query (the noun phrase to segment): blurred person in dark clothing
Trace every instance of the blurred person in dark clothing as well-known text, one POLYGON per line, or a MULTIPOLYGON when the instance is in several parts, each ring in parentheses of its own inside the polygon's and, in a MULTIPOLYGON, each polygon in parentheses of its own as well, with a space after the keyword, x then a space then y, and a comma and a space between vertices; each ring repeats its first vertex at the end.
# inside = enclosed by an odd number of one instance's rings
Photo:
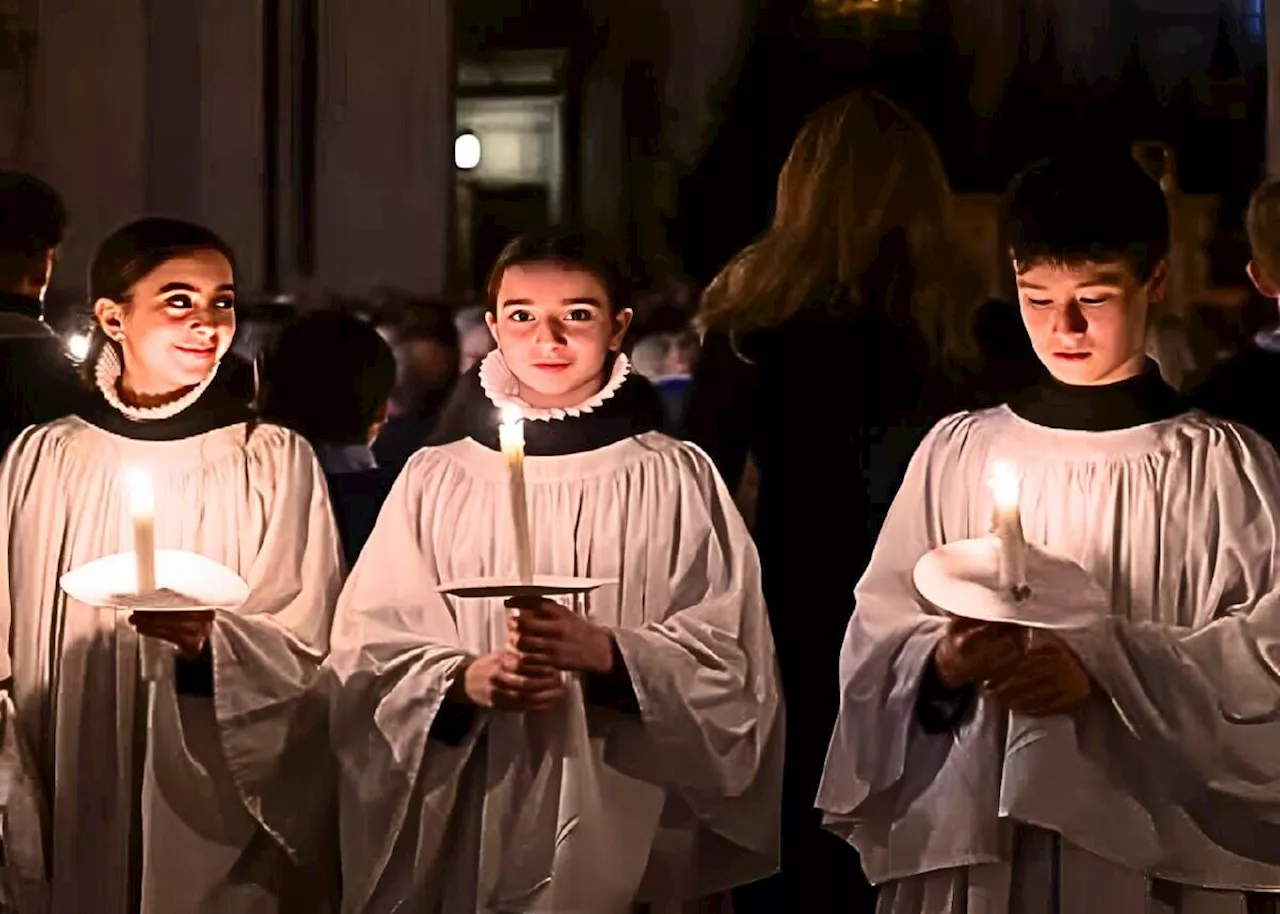
POLYGON ((57 251, 65 232, 67 217, 63 201, 52 187, 32 175, 4 170, 0 174, 0 452, 4 451, 23 428, 62 417, 73 410, 81 389, 62 341, 43 320, 43 303, 50 281, 57 251))
POLYGON ((998 400, 999 381, 982 367, 988 345, 1031 374, 1036 365, 1013 304, 985 305, 987 284, 965 255, 952 225, 950 184, 933 140, 913 117, 881 95, 856 91, 819 109, 804 126, 779 177, 774 225, 761 239, 734 257, 703 294, 699 324, 706 330, 686 420, 686 436, 706 449, 732 489, 739 485, 750 455, 758 472, 755 536, 762 562, 764 588, 788 709, 781 875, 734 892, 737 914, 791 910, 856 912, 872 910, 875 901, 855 851, 823 828, 814 801, 838 706, 840 649, 854 606, 854 589, 913 452, 934 421, 960 408, 998 400))
MULTIPOLYGON (((1240 422, 1261 434, 1274 446, 1280 448, 1280 412, 1268 395, 1280 382, 1280 352, 1274 332, 1259 332, 1234 354, 1220 363, 1191 395, 1198 408, 1218 416, 1240 422)), ((1280 180, 1270 180, 1261 185, 1252 196, 1246 216, 1251 258, 1247 268, 1248 275, 1261 297, 1268 300, 1271 325, 1276 321, 1276 306, 1280 301, 1280 180)))
POLYGON ((285 326, 265 363, 267 378, 264 417, 301 434, 313 447, 327 480, 348 567, 354 563, 372 528, 397 472, 379 467, 371 446, 385 423, 397 366, 391 348, 371 325, 355 317, 335 312, 316 312, 285 326))
POLYGON ((426 444, 441 409, 449 394, 458 375, 459 347, 458 335, 451 309, 443 303, 423 300, 411 300, 402 305, 402 317, 391 333, 397 370, 388 421, 374 447, 374 452, 381 466, 398 472, 411 455, 426 444))

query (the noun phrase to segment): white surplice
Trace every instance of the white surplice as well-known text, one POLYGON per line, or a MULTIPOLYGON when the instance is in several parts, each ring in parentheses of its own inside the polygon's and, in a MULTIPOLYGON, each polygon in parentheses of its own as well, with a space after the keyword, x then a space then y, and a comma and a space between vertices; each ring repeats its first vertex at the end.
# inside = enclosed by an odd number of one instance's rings
POLYGON ((500 599, 456 600, 436 593, 441 582, 501 574, 516 568, 505 459, 470 439, 418 452, 399 478, 340 599, 327 666, 335 675, 332 729, 339 764, 344 911, 383 914, 405 910, 451 914, 616 914, 640 900, 669 904, 763 877, 776 870, 781 779, 782 710, 755 549, 728 493, 705 454, 658 433, 646 433, 585 453, 525 460, 536 572, 618 579, 582 600, 590 619, 612 630, 638 698, 638 717, 584 702, 581 681, 571 676, 569 698, 554 710, 529 714, 479 711, 464 741, 454 747, 427 735, 463 658, 505 648, 508 616, 500 599))
POLYGON ((308 693, 324 650, 340 580, 339 548, 322 475, 308 446, 297 435, 275 426, 237 424, 182 440, 145 441, 122 438, 73 417, 25 431, 0 467, 0 582, 0 675, 12 678, 11 692, 3 696, 0 776, 6 884, 21 914, 266 914, 326 911, 323 880, 310 871, 326 824, 324 706, 308 693), (251 598, 235 612, 218 613, 211 633, 214 697, 176 694, 172 662, 152 689, 141 679, 139 640, 124 614, 84 606, 59 591, 62 573, 104 555, 133 550, 122 470, 138 467, 150 475, 156 495, 156 547, 190 550, 222 563, 249 581, 251 598))
POLYGON ((1033 425, 1005 408, 947 418, 933 430, 914 457, 857 591, 857 608, 847 632, 841 660, 841 708, 818 799, 830 827, 858 847, 871 880, 884 885, 880 909, 895 914, 1175 914, 1238 914, 1272 909, 1280 879, 1280 463, 1270 445, 1249 430, 1196 413, 1110 433, 1067 431, 1033 425), (956 733, 929 736, 917 724, 915 705, 921 677, 946 620, 918 597, 910 579, 915 561, 938 544, 989 533, 992 504, 987 482, 991 461, 1011 458, 1022 474, 1022 517, 1028 540, 1083 564, 1110 597, 1112 615, 1086 631, 1063 635, 1099 687, 1093 698, 1071 714, 1035 719, 1007 714, 982 697, 956 733))

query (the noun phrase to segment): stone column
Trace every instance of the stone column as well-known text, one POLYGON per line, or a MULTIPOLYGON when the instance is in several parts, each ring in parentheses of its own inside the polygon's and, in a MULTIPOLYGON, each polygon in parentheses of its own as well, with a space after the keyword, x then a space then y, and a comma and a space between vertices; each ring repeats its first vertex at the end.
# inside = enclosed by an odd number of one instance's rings
POLYGON ((455 15, 452 0, 400 0, 370 4, 364 0, 330 0, 320 5, 316 188, 316 280, 327 291, 347 295, 365 294, 379 286, 424 295, 444 295, 450 277, 454 172, 455 15))
POLYGON ((84 290, 88 263, 97 244, 112 229, 143 214, 169 215, 201 222, 222 234, 238 253, 241 287, 252 291, 260 281, 264 213, 262 204, 263 142, 261 9, 257 0, 45 0, 39 7, 33 136, 25 165, 54 184, 64 196, 70 213, 71 231, 54 282, 59 290, 84 290))
POLYGON ((144 209, 147 193, 147 117, 146 64, 148 47, 144 0, 47 0, 39 7, 38 38, 33 107, 34 125, 29 167, 56 186, 67 203, 73 225, 54 279, 55 287, 70 290, 84 290, 88 261, 96 244, 107 232, 144 209))
POLYGON ((1280 2, 1271 0, 1265 4, 1265 23, 1267 71, 1267 90, 1266 159, 1267 173, 1269 177, 1280 179, 1280 2))

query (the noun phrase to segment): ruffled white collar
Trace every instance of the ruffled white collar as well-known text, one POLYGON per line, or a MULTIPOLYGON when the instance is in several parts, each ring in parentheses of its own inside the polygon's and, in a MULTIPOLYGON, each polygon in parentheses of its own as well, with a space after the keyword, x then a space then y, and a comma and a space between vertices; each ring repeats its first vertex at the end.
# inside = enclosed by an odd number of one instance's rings
POLYGON ((122 373, 122 367, 115 346, 108 344, 103 347, 95 367, 95 380, 98 388, 108 403, 126 417, 135 421, 152 421, 169 418, 180 413, 197 401, 212 382, 217 373, 218 362, 202 382, 180 398, 160 406, 143 408, 130 406, 124 403, 119 394, 118 384, 122 373))
POLYGON ((526 420, 557 420, 589 414, 615 395, 632 369, 626 354, 619 353, 616 357, 609 377, 601 390, 577 405, 563 408, 539 408, 531 406, 519 397, 519 382, 506 364, 500 350, 494 349, 481 361, 479 372, 480 381, 487 398, 499 409, 508 406, 518 407, 526 420))

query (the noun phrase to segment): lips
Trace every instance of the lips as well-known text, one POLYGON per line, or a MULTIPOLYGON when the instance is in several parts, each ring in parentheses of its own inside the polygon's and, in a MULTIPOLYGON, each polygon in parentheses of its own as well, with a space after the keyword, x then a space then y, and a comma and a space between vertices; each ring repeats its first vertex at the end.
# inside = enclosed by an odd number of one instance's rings
POLYGON ((213 358, 216 354, 216 347, 199 348, 185 347, 176 347, 179 352, 194 358, 204 359, 213 358))
POLYGON ((539 370, 546 371, 560 371, 569 368, 571 363, 563 362, 534 362, 533 367, 539 370))
POLYGON ((1053 357, 1070 361, 1082 361, 1090 357, 1090 353, 1086 352, 1055 352, 1053 357))

